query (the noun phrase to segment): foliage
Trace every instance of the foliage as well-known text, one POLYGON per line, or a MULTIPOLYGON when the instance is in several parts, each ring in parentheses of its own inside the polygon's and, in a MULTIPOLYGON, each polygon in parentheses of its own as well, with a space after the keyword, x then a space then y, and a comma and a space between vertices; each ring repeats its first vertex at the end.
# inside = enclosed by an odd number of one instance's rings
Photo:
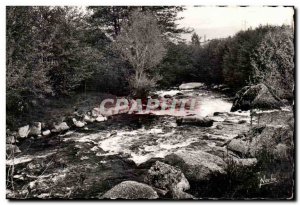
POLYGON ((200 47, 200 43, 201 37, 200 37, 195 33, 194 32, 191 38, 191 45, 196 47, 200 47))
POLYGON ((92 11, 91 22, 100 26, 110 37, 116 38, 120 33, 121 29, 121 25, 124 21, 127 22, 131 13, 137 10, 141 12, 146 12, 150 13, 155 16, 160 27, 162 31, 165 36, 171 39, 176 39, 180 38, 180 33, 188 33, 192 31, 190 29, 182 28, 178 28, 176 21, 182 19, 177 17, 178 12, 185 10, 182 6, 105 6, 107 7, 99 6, 92 6, 88 8, 92 11))
POLYGON ((267 85, 278 96, 285 99, 293 99, 294 75, 294 46, 293 42, 294 38, 292 29, 288 27, 284 26, 275 29, 274 31, 267 33, 256 50, 254 55, 251 60, 252 65, 254 69, 254 77, 257 82, 261 82, 267 85))
POLYGON ((261 26, 255 29, 249 29, 238 33, 233 37, 229 39, 227 46, 227 50, 223 57, 223 68, 224 82, 230 86, 233 90, 237 90, 246 85, 247 85, 253 81, 252 76, 253 72, 253 68, 251 64, 251 56, 253 55, 254 51, 258 46, 260 42, 267 32, 271 31, 275 28, 271 26, 261 26))
POLYGON ((22 114, 32 106, 34 101, 46 97, 58 95, 68 95, 77 88, 84 80, 89 78, 97 68, 102 56, 101 52, 82 41, 84 37, 87 24, 85 16, 75 8, 71 7, 7 7, 7 34, 6 38, 7 42, 7 70, 6 75, 7 81, 7 107, 8 115, 18 116, 22 114))
POLYGON ((192 51, 189 46, 182 42, 177 44, 170 42, 169 42, 167 46, 167 53, 165 57, 158 67, 159 73, 162 77, 162 78, 159 82, 159 84, 163 87, 168 87, 180 84, 181 83, 186 81, 186 82, 194 80, 198 80, 195 77, 196 72, 197 73, 193 64, 193 61, 191 57, 192 53, 192 51))
POLYGON ((134 70, 134 76, 130 79, 130 83, 133 89, 135 96, 140 97, 144 97, 147 92, 144 92, 154 87, 155 83, 155 79, 154 75, 153 70, 160 62, 163 58, 165 54, 165 49, 161 32, 157 24, 157 20, 154 16, 147 12, 143 12, 135 11, 130 15, 128 22, 124 22, 122 25, 122 29, 121 34, 117 36, 116 40, 113 45, 116 50, 120 53, 121 57, 130 63, 134 70))

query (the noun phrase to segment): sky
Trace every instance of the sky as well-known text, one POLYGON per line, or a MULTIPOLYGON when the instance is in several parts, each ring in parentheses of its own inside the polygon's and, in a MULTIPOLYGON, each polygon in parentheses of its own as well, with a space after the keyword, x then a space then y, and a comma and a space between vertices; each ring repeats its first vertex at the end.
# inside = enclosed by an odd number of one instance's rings
MULTIPOLYGON (((185 18, 179 21, 178 22, 180 27, 189 27, 193 28, 196 33, 204 39, 204 35, 206 36, 206 40, 216 38, 222 38, 232 36, 240 30, 244 30, 251 27, 254 28, 260 25, 267 25, 265 24, 274 25, 279 25, 286 24, 290 25, 293 23, 293 19, 294 11, 292 7, 224 7, 215 7, 211 6, 199 7, 188 6, 185 11, 182 12, 177 16, 185 18)), ((191 34, 184 34, 182 37, 190 42, 191 34)))

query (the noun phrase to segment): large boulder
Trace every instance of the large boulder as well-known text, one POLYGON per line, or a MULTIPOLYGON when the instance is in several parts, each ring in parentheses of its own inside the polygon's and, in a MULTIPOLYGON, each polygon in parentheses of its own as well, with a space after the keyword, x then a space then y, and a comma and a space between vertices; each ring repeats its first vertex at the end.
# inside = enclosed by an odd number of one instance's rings
POLYGON ((213 175, 223 174, 227 173, 225 171, 226 163, 220 157, 198 150, 197 151, 191 150, 179 150, 167 156, 166 155, 165 159, 167 163, 180 168, 180 169, 184 174, 188 180, 197 181, 209 180, 213 175))
POLYGON ((289 154, 288 153, 293 149, 293 128, 292 128, 288 126, 270 127, 266 126, 263 130, 258 136, 253 137, 250 144, 249 149, 249 154, 254 157, 258 157, 262 152, 266 152, 272 155, 276 158, 281 159, 282 159, 289 154), (285 154, 283 153, 286 152, 285 154))
POLYGON ((232 112, 239 110, 243 110, 244 111, 252 109, 250 108, 269 109, 278 109, 283 105, 274 94, 272 94, 268 88, 263 84, 258 84, 256 85, 243 87, 240 91, 237 92, 232 106, 231 111, 232 112))
POLYGON ((157 192, 151 187, 148 185, 141 183, 133 181, 125 181, 115 186, 104 194, 101 198, 112 199, 154 199, 158 198, 157 192))
POLYGON ((262 153, 266 153, 275 158, 275 159, 286 160, 291 155, 293 148, 293 127, 287 126, 267 126, 257 132, 257 129, 253 128, 247 134, 244 138, 240 139, 233 139, 227 146, 228 150, 234 151, 244 157, 256 157, 256 158, 260 157, 262 153))
POLYGON ((182 172, 178 169, 172 166, 159 161, 156 161, 148 171, 148 172, 145 178, 145 182, 156 188, 164 190, 171 193, 172 197, 175 198, 181 198, 182 194, 179 194, 182 192, 189 189, 190 187, 189 183, 182 172))
POLYGON ((202 127, 211 127, 213 124, 213 120, 206 117, 192 116, 183 116, 185 117, 181 117, 176 120, 177 125, 184 125, 182 124, 194 125, 202 127))
POLYGON ((179 86, 180 91, 181 90, 194 89, 196 89, 201 87, 205 84, 202 83, 192 82, 190 83, 184 83, 179 86))
POLYGON ((250 141, 241 139, 233 139, 228 143, 227 147, 228 149, 237 153, 243 156, 247 156, 249 152, 249 149, 250 141))

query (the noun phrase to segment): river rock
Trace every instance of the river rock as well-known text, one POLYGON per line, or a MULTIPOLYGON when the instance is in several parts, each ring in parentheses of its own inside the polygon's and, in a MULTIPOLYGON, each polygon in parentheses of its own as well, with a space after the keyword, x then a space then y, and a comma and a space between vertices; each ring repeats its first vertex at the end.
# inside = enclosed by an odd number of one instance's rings
POLYGON ((30 127, 30 131, 29 135, 33 135, 37 136, 41 134, 42 124, 41 122, 37 122, 33 123, 34 124, 30 127))
POLYGON ((84 127, 86 123, 81 121, 77 121, 74 117, 72 120, 75 126, 79 128, 80 128, 84 127))
POLYGON ((104 117, 101 115, 97 117, 96 120, 98 122, 102 122, 107 120, 107 117, 104 117))
POLYGON ((82 119, 86 122, 87 122, 91 123, 95 121, 95 119, 87 115, 84 115, 84 119, 82 119))
POLYGON ((202 127, 211 127, 213 124, 213 120, 210 119, 205 117, 206 118, 195 116, 184 116, 186 117, 177 118, 176 121, 177 125, 184 125, 182 124, 194 125, 202 127))
POLYGON ((204 84, 202 83, 192 82, 190 83, 185 83, 180 85, 179 88, 180 90, 195 89, 202 87, 204 84))
POLYGON ((6 143, 9 144, 13 144, 17 142, 16 138, 14 137, 16 136, 10 135, 6 137, 6 143))
POLYGON ((104 194, 101 198, 116 199, 157 199, 158 197, 157 193, 153 188, 148 185, 141 183, 133 181, 125 181, 115 186, 104 194))
POLYGON ((29 126, 30 125, 25 125, 27 126, 20 127, 18 131, 19 137, 22 138, 26 138, 28 135, 30 131, 29 126))
POLYGON ((6 153, 9 155, 13 153, 16 153, 14 154, 19 153, 21 152, 21 151, 18 146, 11 144, 6 144, 6 153))
POLYGON ((46 130, 42 132, 42 134, 43 136, 47 136, 51 134, 51 131, 50 130, 46 130))
POLYGON ((256 85, 243 87, 240 91, 237 92, 232 106, 231 111, 232 112, 239 110, 243 110, 244 111, 252 109, 250 108, 269 109, 279 109, 283 105, 274 94, 272 94, 268 88, 263 84, 258 84, 256 85))
POLYGON ((198 150, 197 151, 191 150, 179 150, 167 156, 166 155, 165 159, 167 163, 180 168, 180 169, 184 174, 188 180, 197 181, 209 180, 212 175, 219 174, 226 174, 225 170, 226 164, 220 157, 198 150))
POLYGON ((248 155, 249 151, 250 142, 245 140, 239 139, 232 139, 227 146, 228 149, 232 151, 236 152, 244 156, 248 155))
POLYGON ((66 122, 63 122, 57 125, 54 125, 54 130, 53 128, 52 132, 59 132, 68 130, 70 128, 67 124, 66 122))
POLYGON ((93 118, 94 117, 99 117, 97 116, 101 115, 101 111, 100 108, 93 108, 91 112, 93 118))
POLYGON ((182 172, 176 168, 172 166, 159 161, 156 161, 148 171, 147 175, 145 179, 145 182, 153 187, 168 191, 170 192, 173 198, 180 198, 181 194, 179 193, 185 191, 183 190, 188 190, 190 187, 189 183, 182 172))
POLYGON ((172 96, 168 94, 166 94, 162 97, 167 98, 172 98, 172 96))

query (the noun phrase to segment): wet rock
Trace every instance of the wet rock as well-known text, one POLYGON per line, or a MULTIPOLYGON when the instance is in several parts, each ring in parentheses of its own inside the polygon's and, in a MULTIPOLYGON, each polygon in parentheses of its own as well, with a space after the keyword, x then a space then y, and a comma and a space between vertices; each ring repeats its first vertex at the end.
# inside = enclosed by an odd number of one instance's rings
POLYGON ((104 117, 101 115, 97 117, 96 120, 98 122, 102 122, 107 120, 107 117, 104 117))
POLYGON ((6 137, 6 143, 9 144, 13 144, 17 142, 16 138, 14 137, 16 136, 10 135, 6 137))
POLYGON ((30 125, 25 125, 27 126, 20 127, 18 131, 19 137, 22 138, 26 138, 28 135, 30 131, 29 126, 30 125))
POLYGON ((174 194, 173 192, 173 197, 174 195, 173 199, 196 199, 194 196, 188 193, 180 191, 181 192, 176 192, 176 190, 174 194))
POLYGON ((272 94, 268 88, 263 84, 258 84, 256 85, 243 87, 240 91, 238 91, 235 97, 231 111, 232 112, 236 111, 240 109, 246 111, 246 110, 250 110, 251 108, 270 109, 279 109, 283 105, 274 94, 272 94))
POLYGON ((245 120, 240 120, 239 119, 238 124, 243 124, 248 122, 245 120))
POLYGON ((92 113, 91 111, 92 117, 99 117, 97 116, 101 115, 101 111, 100 108, 93 108, 92 113))
POLYGON ((14 153, 17 154, 15 153, 20 153, 21 151, 17 145, 10 144, 6 144, 6 152, 8 155, 12 155, 10 154, 14 153))
POLYGON ((226 165, 226 163, 219 157, 199 150, 195 151, 189 150, 178 150, 176 152, 166 156, 165 159, 167 163, 180 168, 188 180, 197 181, 209 180, 212 175, 219 174, 225 174, 225 170, 224 169, 226 165))
POLYGON ((50 130, 46 130, 42 132, 42 135, 44 136, 48 136, 52 133, 51 132, 50 130))
POLYGON ((216 129, 220 129, 219 130, 223 128, 223 126, 222 125, 218 125, 217 124, 216 129))
POLYGON ((204 84, 202 83, 192 82, 190 83, 185 83, 180 85, 179 88, 180 90, 195 89, 202 87, 204 84))
POLYGON ((228 116, 228 113, 222 112, 215 112, 214 111, 213 116, 228 116))
POLYGON ((185 95, 181 92, 179 92, 174 95, 176 96, 181 96, 185 95))
POLYGON ((71 128, 66 124, 68 123, 65 122, 63 122, 57 125, 54 125, 54 130, 53 128, 52 132, 60 132, 65 131, 71 128))
POLYGON ((173 198, 180 198, 181 194, 179 194, 185 190, 188 190, 190 187, 189 183, 182 172, 174 167, 172 166, 159 161, 156 161, 156 162, 148 171, 147 175, 145 179, 145 182, 153 187, 168 191, 170 192, 173 198))
POLYGON ((185 124, 190 125, 194 125, 204 127, 211 127, 213 124, 213 120, 212 120, 208 118, 204 118, 196 116, 184 116, 186 117, 182 117, 177 119, 176 120, 177 125, 183 125, 185 124))
POLYGON ((148 185, 141 183, 133 181, 125 181, 115 186, 104 194, 101 198, 116 199, 157 199, 158 197, 157 193, 153 188, 148 185))
POLYGON ((168 94, 167 94, 162 97, 166 98, 172 98, 172 96, 168 94))
POLYGON ((91 116, 85 115, 83 120, 86 122, 91 123, 95 121, 95 119, 90 117, 91 116))
POLYGON ((37 122, 33 123, 33 124, 30 128, 30 130, 29 135, 33 135, 37 136, 41 134, 42 124, 41 122, 37 122))
POLYGON ((80 128, 84 127, 86 123, 81 121, 79 121, 74 118, 72 120, 75 126, 79 128, 80 128))

